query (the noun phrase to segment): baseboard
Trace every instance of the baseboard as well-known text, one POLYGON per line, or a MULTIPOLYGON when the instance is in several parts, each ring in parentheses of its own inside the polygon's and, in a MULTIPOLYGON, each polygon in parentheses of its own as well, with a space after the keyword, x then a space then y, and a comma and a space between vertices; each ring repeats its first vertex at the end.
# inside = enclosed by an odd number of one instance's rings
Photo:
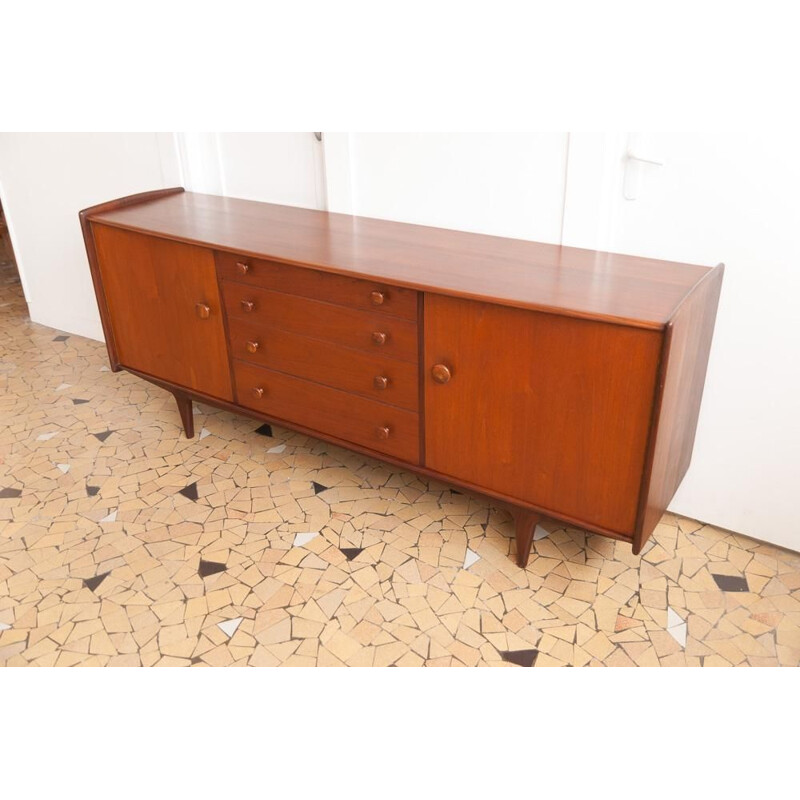
POLYGON ((89 318, 61 313, 53 313, 51 309, 43 308, 32 302, 29 306, 29 314, 32 321, 36 323, 50 328, 56 331, 84 337, 95 341, 104 342, 104 337, 99 317, 95 318, 89 318))

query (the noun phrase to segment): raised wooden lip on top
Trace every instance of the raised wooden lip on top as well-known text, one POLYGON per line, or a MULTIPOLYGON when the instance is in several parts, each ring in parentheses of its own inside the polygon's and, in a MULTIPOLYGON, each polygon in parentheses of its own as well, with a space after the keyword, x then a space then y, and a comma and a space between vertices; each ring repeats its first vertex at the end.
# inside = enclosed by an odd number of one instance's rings
POLYGON ((715 268, 487 235, 183 191, 180 187, 127 197, 82 211, 82 219, 167 239, 357 278, 383 281, 402 287, 525 309, 654 330, 664 330, 685 299, 715 268))

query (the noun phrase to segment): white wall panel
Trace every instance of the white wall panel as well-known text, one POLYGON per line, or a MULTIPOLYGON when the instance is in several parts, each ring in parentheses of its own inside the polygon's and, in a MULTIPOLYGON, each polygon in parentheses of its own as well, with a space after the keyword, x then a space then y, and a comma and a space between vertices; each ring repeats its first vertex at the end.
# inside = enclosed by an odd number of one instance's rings
POLYGON ((222 192, 228 196, 309 208, 324 208, 324 198, 322 175, 322 146, 310 132, 297 133, 218 133, 220 167, 222 176, 222 192))
POLYGON ((171 146, 172 137, 154 133, 2 133, 0 137, 0 196, 8 221, 32 320, 57 329, 98 339, 103 337, 78 217, 80 209, 114 198, 175 184, 178 174, 177 154, 171 146))
POLYGON ((598 222, 606 226, 599 237, 603 245, 620 252, 711 265, 724 261, 726 268, 692 464, 670 508, 678 513, 800 551, 800 513, 797 502, 800 479, 800 318, 797 301, 800 296, 800 199, 800 155, 793 134, 764 133, 760 135, 716 134, 654 134, 607 138, 596 151, 593 169, 571 169, 564 243, 593 246, 598 222), (664 159, 664 166, 640 165, 639 191, 635 200, 623 199, 627 148, 644 156, 664 159))
POLYGON ((350 155, 354 214, 490 234, 558 243, 561 237, 568 135, 559 133, 535 134, 351 133, 350 155))

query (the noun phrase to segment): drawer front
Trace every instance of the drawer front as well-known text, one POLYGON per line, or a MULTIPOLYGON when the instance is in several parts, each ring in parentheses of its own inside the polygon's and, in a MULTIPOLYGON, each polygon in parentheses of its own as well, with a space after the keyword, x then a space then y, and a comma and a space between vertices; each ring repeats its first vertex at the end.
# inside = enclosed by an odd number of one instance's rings
POLYGON ((411 320, 417 320, 417 291, 389 286, 378 281, 364 280, 281 263, 218 252, 216 256, 220 278, 263 288, 366 310, 379 310, 383 313, 411 320))
POLYGON ((265 327, 239 319, 230 319, 229 324, 232 357, 277 371, 290 374, 416 412, 419 405, 418 365, 388 358, 380 353, 366 353, 342 347, 323 340, 312 339, 276 328, 265 327))
POLYGON ((266 326, 360 350, 414 363, 418 361, 417 325, 413 322, 372 312, 367 312, 291 295, 270 291, 237 283, 223 282, 224 301, 229 319, 243 319, 254 323, 261 327, 266 326))
POLYGON ((264 414, 309 428, 415 464, 419 462, 419 419, 417 414, 341 391, 243 362, 235 361, 234 367, 237 401, 239 405, 260 411, 264 414))

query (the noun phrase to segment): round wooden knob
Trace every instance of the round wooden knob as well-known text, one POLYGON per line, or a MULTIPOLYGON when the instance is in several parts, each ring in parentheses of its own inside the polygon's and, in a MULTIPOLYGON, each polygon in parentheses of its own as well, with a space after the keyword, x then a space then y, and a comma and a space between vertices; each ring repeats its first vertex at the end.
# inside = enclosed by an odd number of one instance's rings
POLYGON ((445 364, 436 364, 432 369, 432 376, 435 381, 441 384, 445 384, 449 382, 451 378, 451 371, 445 364))
POLYGON ((373 291, 370 295, 371 302, 375 305, 379 305, 383 304, 386 298, 384 293, 379 291, 373 291))
POLYGON ((375 376, 373 382, 376 389, 383 390, 387 388, 389 384, 389 379, 384 376, 375 376))
POLYGON ((210 307, 203 303, 197 303, 195 307, 197 316, 201 319, 205 319, 209 318, 210 312, 210 307))
POLYGON ((387 339, 387 333, 377 331, 372 333, 372 340, 374 344, 378 345, 382 345, 386 343, 387 339))
POLYGON ((377 427, 376 433, 377 431, 378 438, 383 439, 388 439, 391 433, 391 429, 387 426, 377 427))
POLYGON ((246 300, 242 300, 241 305, 242 309, 246 312, 252 312, 254 308, 254 302, 246 300))
POLYGON ((250 267, 247 263, 241 262, 237 262, 236 267, 237 271, 242 275, 246 275, 249 271, 250 267))
POLYGON ((257 399, 261 399, 263 397, 264 393, 264 389, 260 387, 253 387, 252 392, 253 396, 257 399))
POLYGON ((259 343, 256 341, 248 341, 246 345, 246 349, 251 353, 256 353, 259 348, 259 343))

